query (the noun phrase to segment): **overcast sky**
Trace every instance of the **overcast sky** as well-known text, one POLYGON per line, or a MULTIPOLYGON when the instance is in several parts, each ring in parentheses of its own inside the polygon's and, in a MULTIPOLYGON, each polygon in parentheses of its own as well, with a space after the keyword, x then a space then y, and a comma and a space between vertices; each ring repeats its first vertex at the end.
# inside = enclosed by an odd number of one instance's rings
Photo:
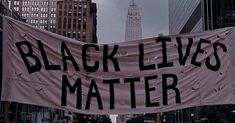
MULTIPOLYGON (((132 0, 93 0, 93 2, 97 3, 97 15, 98 23, 97 27, 98 39, 99 43, 109 43, 120 42, 124 41, 125 33, 125 24, 127 13, 128 7, 131 2, 130 1, 132 0)), ((142 32, 143 38, 147 38, 157 36, 159 33, 168 34, 168 0, 135 0, 135 1, 139 7, 141 16, 142 18, 142 32)))

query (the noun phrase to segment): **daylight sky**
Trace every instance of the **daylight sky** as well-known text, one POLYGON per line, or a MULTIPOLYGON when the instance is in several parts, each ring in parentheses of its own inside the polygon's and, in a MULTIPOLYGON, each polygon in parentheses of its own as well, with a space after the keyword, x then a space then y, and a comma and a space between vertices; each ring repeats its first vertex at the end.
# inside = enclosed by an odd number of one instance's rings
MULTIPOLYGON (((127 13, 128 7, 131 2, 130 1, 132 0, 91 0, 96 3, 97 3, 97 11, 98 26, 97 24, 98 42, 101 43, 113 43, 120 42, 124 41, 125 33, 125 24, 127 13)), ((136 4, 139 6, 140 12, 142 19, 142 32, 143 38, 147 38, 151 37, 158 36, 159 33, 168 34, 168 0, 135 0, 136 4)))

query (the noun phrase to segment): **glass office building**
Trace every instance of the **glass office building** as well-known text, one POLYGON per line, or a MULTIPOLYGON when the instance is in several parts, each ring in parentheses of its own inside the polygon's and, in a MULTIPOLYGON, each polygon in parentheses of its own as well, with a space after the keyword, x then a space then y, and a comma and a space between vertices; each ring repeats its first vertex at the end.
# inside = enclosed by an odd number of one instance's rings
POLYGON ((170 34, 175 34, 193 32, 198 32, 206 30, 211 30, 225 27, 234 26, 235 26, 235 1, 233 0, 189 0, 185 1, 177 0, 169 0, 169 30, 170 34))

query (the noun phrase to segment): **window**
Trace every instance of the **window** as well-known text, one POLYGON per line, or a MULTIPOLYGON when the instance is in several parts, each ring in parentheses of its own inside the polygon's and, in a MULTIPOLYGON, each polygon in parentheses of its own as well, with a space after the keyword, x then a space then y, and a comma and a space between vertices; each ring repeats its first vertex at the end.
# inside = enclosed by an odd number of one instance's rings
POLYGON ((76 19, 73 19, 73 29, 76 30, 76 19))
POLYGON ((77 14, 75 10, 73 13, 74 18, 75 17, 76 17, 77 14))
POLYGON ((86 23, 83 23, 83 29, 86 29, 86 23))
POLYGON ((68 16, 72 16, 72 12, 70 11, 68 14, 68 16))
POLYGON ((73 32, 73 37, 71 37, 75 39, 76 38, 76 34, 77 33, 73 32))
POLYGON ((43 5, 48 5, 48 4, 47 0, 46 3, 44 0, 43 5))
POLYGON ((68 29, 71 29, 71 18, 68 18, 68 29))
POLYGON ((78 9, 77 8, 77 5, 74 5, 74 10, 78 9))
POLYGON ((65 29, 67 24, 66 21, 67 21, 65 17, 63 23, 63 28, 65 29))
POLYGON ((82 29, 81 28, 81 23, 78 23, 78 30, 82 29))
POLYGON ((55 24, 55 19, 52 19, 51 22, 51 24, 55 24))
POLYGON ((51 17, 55 17, 55 14, 51 14, 51 17))
POLYGON ((15 12, 16 11, 19 11, 19 7, 14 7, 15 12))
POLYGON ((87 14, 85 13, 83 13, 83 15, 85 18, 87 14))
POLYGON ((14 5, 19 5, 19 1, 14 1, 14 5))
POLYGON ((26 7, 24 7, 23 6, 22 11, 26 11, 26 7))
POLYGON ((62 11, 59 11, 59 16, 63 15, 62 14, 62 11))
POLYGON ((61 26, 62 20, 63 19, 59 18, 58 23, 58 27, 60 30, 61 26))
POLYGON ((43 20, 43 23, 46 24, 47 24, 47 20, 43 20))
POLYGON ((51 11, 54 12, 56 11, 56 8, 51 8, 51 11))
POLYGON ((38 7, 32 7, 32 11, 38 11, 38 7))
POLYGON ((38 13, 34 13, 33 12, 32 17, 38 17, 38 13))
POLYGON ((81 18, 81 12, 78 12, 78 17, 81 18))
POLYGON ((48 14, 44 14, 46 13, 39 15, 42 17, 48 17, 48 14))

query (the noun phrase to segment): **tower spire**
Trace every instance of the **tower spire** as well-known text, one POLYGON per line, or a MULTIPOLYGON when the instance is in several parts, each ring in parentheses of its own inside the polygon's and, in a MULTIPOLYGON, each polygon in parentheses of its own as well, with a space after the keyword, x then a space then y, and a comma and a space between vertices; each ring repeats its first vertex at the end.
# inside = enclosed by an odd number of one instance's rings
POLYGON ((132 2, 132 5, 135 5, 135 1, 133 0, 132 0, 131 4, 132 2))
POLYGON ((140 12, 138 7, 135 2, 135 0, 130 0, 131 4, 128 9, 128 12, 126 22, 125 39, 125 41, 138 40, 142 38, 142 34, 141 19, 140 12))

